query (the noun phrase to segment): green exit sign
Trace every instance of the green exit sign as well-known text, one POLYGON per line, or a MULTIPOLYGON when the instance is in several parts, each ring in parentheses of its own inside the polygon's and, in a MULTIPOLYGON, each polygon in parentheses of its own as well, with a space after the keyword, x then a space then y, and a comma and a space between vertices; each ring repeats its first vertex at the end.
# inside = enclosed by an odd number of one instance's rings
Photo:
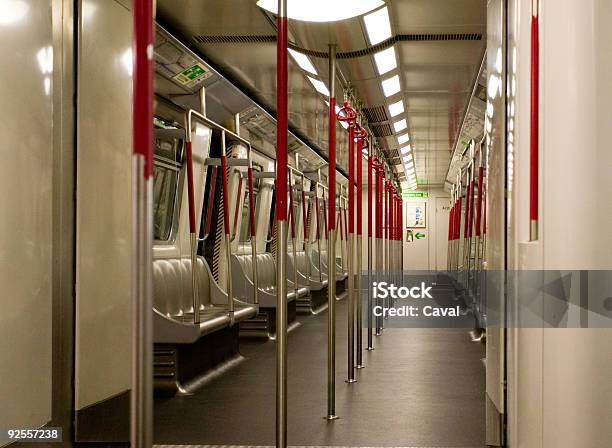
POLYGON ((403 192, 402 195, 405 198, 428 198, 428 192, 403 192))

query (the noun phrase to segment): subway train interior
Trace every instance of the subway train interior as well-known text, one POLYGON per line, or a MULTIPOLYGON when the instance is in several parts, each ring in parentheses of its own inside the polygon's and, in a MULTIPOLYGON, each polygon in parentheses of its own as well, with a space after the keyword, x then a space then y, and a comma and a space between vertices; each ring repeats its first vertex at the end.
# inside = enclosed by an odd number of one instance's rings
POLYGON ((612 444, 612 63, 612 0, 0 0, 0 184, 4 193, 0 231, 0 446, 167 447, 200 446, 612 448, 612 444))

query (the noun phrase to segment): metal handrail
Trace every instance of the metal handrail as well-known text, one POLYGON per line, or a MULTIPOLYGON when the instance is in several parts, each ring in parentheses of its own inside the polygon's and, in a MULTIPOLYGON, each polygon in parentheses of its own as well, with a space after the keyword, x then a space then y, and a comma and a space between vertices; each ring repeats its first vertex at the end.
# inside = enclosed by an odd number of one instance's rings
MULTIPOLYGON (((185 126, 186 130, 188 185, 190 226, 191 248, 192 278, 192 289, 194 313, 194 324, 200 324, 200 317, 199 313, 200 305, 198 286, 197 253, 197 244, 198 240, 195 233, 195 211, 192 146, 191 135, 193 118, 206 125, 221 132, 221 148, 222 152, 221 160, 225 241, 226 245, 227 267, 226 275, 228 300, 228 312, 232 325, 234 321, 234 303, 231 270, 231 243, 229 231, 227 168, 226 136, 245 144, 247 148, 247 158, 249 162, 249 168, 252 168, 251 161, 252 146, 250 142, 193 109, 189 109, 186 114, 186 121, 185 126)), ((252 259, 254 282, 256 282, 257 264, 256 252, 252 253, 252 259)), ((254 303, 258 304, 257 288, 254 288, 254 303)))

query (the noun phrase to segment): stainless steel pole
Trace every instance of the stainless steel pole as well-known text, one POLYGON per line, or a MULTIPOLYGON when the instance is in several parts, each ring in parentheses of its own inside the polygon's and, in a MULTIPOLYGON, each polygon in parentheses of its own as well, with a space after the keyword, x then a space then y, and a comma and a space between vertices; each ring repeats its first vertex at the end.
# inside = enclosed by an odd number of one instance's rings
POLYGON ((362 230, 363 192, 362 165, 363 157, 362 149, 367 139, 367 133, 359 124, 358 129, 359 133, 356 154, 356 182, 357 186, 356 207, 356 234, 357 268, 355 273, 356 291, 356 304, 357 308, 356 313, 356 363, 355 367, 358 369, 364 368, 363 360, 362 319, 363 321, 362 290, 362 238, 363 228, 362 230))
POLYGON ((153 0, 133 0, 133 62, 134 68, 133 81, 132 186, 132 272, 133 276, 132 289, 131 344, 132 348, 131 371, 130 416, 130 438, 131 446, 149 448, 153 442, 153 308, 152 297, 153 197, 153 64, 151 50, 154 44, 153 0))
POLYGON ((277 165, 276 192, 276 205, 277 229, 279 241, 276 247, 277 272, 276 283, 277 289, 276 320, 276 447, 287 448, 287 316, 286 252, 287 238, 287 184, 288 156, 287 145, 288 123, 288 60, 287 0, 278 0, 277 29, 277 106, 276 159, 277 165))
MULTIPOLYGON (((334 420, 338 418, 335 407, 335 372, 336 304, 336 269, 335 256, 336 238, 335 219, 331 218, 328 223, 329 229, 328 270, 328 370, 327 393, 327 420, 334 420)), ((336 44, 329 44, 329 51, 329 154, 328 181, 330 216, 334 216, 335 203, 336 163, 336 117, 335 106, 336 102, 335 95, 336 65, 336 44)))
POLYGON ((368 262, 368 274, 367 297, 367 320, 368 324, 367 337, 367 350, 369 351, 374 350, 373 344, 372 299, 372 286, 373 280, 372 271, 373 267, 372 262, 372 226, 373 222, 372 191, 372 175, 373 163, 372 145, 368 144, 368 174, 367 178, 368 182, 368 262))
POLYGON ((231 242, 229 218, 229 199, 228 176, 228 172, 226 146, 226 138, 225 131, 222 131, 221 136, 222 155, 221 156, 221 170, 223 194, 224 220, 225 241, 226 263, 226 283, 228 298, 228 312, 232 325, 234 321, 234 305, 233 288, 231 270, 231 242))

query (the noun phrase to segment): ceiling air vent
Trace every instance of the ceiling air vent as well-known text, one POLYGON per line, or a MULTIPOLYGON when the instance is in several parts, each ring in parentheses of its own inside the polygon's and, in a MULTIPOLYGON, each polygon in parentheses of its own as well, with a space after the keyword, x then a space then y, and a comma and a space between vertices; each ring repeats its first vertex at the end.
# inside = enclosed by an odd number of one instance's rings
POLYGON ((371 125, 373 133, 374 133, 375 137, 388 137, 393 135, 392 129, 389 123, 372 123, 371 125))
POLYGON ((196 42, 203 44, 218 44, 241 43, 263 43, 276 42, 276 35, 193 35, 196 42))
POLYGON ((482 33, 424 33, 422 34, 400 34, 396 36, 396 40, 401 42, 402 41, 478 41, 482 40, 482 33))
POLYGON ((392 149, 390 150, 386 150, 385 153, 389 159, 399 159, 400 156, 398 150, 396 149, 392 149))
POLYGON ((364 108, 363 111, 369 123, 374 123, 388 121, 388 117, 385 106, 375 106, 373 107, 364 108))

